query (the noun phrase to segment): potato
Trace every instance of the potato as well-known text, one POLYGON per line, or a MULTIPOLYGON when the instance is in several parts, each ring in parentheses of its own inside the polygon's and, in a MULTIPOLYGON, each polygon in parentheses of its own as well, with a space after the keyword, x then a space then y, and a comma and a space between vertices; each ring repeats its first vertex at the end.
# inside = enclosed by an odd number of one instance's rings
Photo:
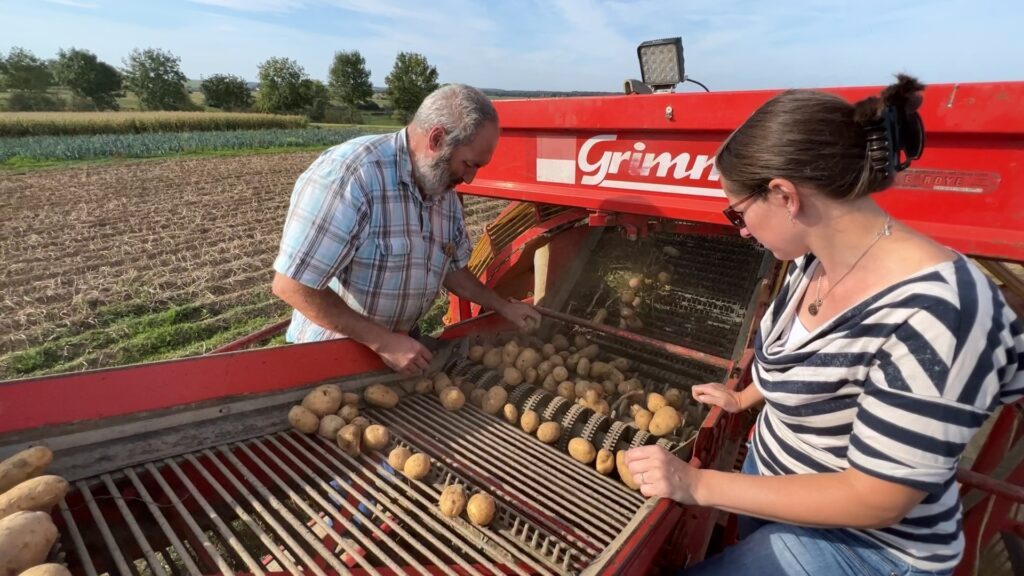
POLYGON ((632 277, 628 282, 629 287, 634 290, 640 288, 643 283, 642 277, 632 277))
POLYGON ((388 456, 388 463, 395 471, 402 471, 408 459, 412 456, 412 452, 406 447, 402 446, 398 446, 391 450, 388 456))
POLYGON ((639 379, 633 377, 632 379, 623 381, 617 385, 617 389, 620 394, 625 394, 637 391, 643 391, 643 386, 639 379))
POLYGON ((680 408, 683 406, 684 396, 681 390, 674 388, 670 388, 665 392, 664 397, 667 403, 674 408, 680 408))
POLYGON ((634 422, 639 430, 648 431, 653 415, 650 411, 642 408, 639 408, 634 416, 634 422))
POLYGON ((454 385, 450 377, 446 373, 440 372, 433 376, 433 389, 434 393, 439 395, 444 389, 454 385))
POLYGON ((621 357, 617 357, 608 363, 613 367, 621 371, 625 371, 629 369, 630 365, 630 361, 628 359, 621 357))
POLYGON ((602 389, 605 395, 610 397, 615 394, 616 390, 616 385, 610 381, 605 380, 602 384, 602 389))
POLYGON ((361 437, 362 430, 356 424, 347 424, 340 429, 336 437, 336 440, 340 448, 349 455, 355 457, 360 453, 361 437))
POLYGON ((537 432, 537 436, 540 441, 546 444, 552 444, 557 441, 561 434, 561 426, 555 422, 546 422, 539 425, 537 432))
POLYGON ((356 405, 348 404, 341 407, 341 408, 336 415, 340 417, 345 420, 346 423, 351 423, 355 418, 359 416, 359 411, 356 405))
POLYGON ((479 491, 470 498, 466 507, 467 515, 472 523, 481 526, 486 526, 490 524, 494 517, 495 513, 495 506, 494 499, 488 494, 479 491))
POLYGON ((571 457, 580 462, 586 464, 593 462, 596 456, 596 452, 592 443, 582 438, 574 438, 569 441, 568 450, 571 457))
POLYGON ((584 394, 583 398, 586 404, 591 407, 602 401, 602 394, 603 390, 599 390, 593 387, 588 387, 584 394))
POLYGON ((571 402, 576 400, 575 386, 573 382, 569 381, 564 381, 557 385, 557 394, 565 398, 571 402))
POLYGON ((663 271, 658 273, 657 277, 659 282, 663 284, 666 284, 670 282, 672 278, 671 274, 665 271, 663 271))
POLYGON ((494 348, 489 350, 484 354, 482 362, 485 367, 491 369, 497 368, 502 362, 502 348, 494 348))
POLYGON ((474 362, 479 363, 482 359, 484 355, 485 351, 485 347, 478 345, 474 346, 471 346, 468 352, 468 359, 474 362))
POLYGON ((590 320, 596 324, 603 324, 608 317, 608 313, 607 309, 603 308, 599 308, 590 320))
POLYGON ((41 564, 23 572, 18 576, 71 576, 71 572, 61 564, 51 563, 46 564, 41 564))
POLYGON ((343 392, 342 397, 342 405, 358 405, 360 399, 360 395, 356 393, 352 392, 343 392))
POLYGON ((581 358, 580 354, 577 352, 566 357, 565 362, 565 368, 571 373, 575 371, 581 358))
POLYGON ((522 383, 524 379, 523 375, 516 367, 505 367, 503 374, 503 382, 508 386, 516 386, 522 383))
MULTIPOLYGON (((548 361, 551 362, 552 370, 557 367, 565 365, 565 358, 559 354, 549 357, 548 361)), ((565 354, 568 356, 568 353, 565 354)))
POLYGON ((336 413, 341 405, 342 401, 342 390, 336 385, 322 385, 317 387, 306 395, 300 404, 319 418, 329 414, 336 413))
POLYGON ((592 383, 588 381, 584 380, 577 380, 574 385, 574 390, 576 398, 582 398, 592 387, 592 383))
POLYGON ((464 406, 466 398, 462 390, 453 386, 452 387, 448 387, 441 391, 439 398, 444 408, 450 411, 456 411, 460 409, 464 406))
POLYGON ((473 391, 477 389, 477 385, 473 381, 462 379, 458 380, 462 383, 457 387, 462 391, 464 398, 469 398, 473 392, 473 391))
POLYGON ((325 416, 320 420, 317 433, 321 436, 330 440, 336 439, 338 431, 344 426, 346 425, 346 421, 340 416, 334 414, 330 414, 325 416))
POLYGON ((69 485, 67 481, 57 475, 44 475, 27 480, 0 495, 0 519, 21 511, 37 511, 49 513, 54 506, 63 499, 69 489, 69 485))
POLYGON ((0 462, 0 493, 4 492, 26 480, 40 475, 52 462, 53 455, 51 450, 44 446, 35 446, 16 453, 0 462))
POLYGON ((615 468, 615 459, 611 452, 603 448, 598 451, 596 458, 595 465, 596 471, 604 475, 608 475, 615 468))
POLYGON ((360 433, 364 430, 370 425, 370 421, 366 417, 362 416, 358 416, 348 423, 359 427, 360 433))
POLYGON ((515 424, 519 421, 518 410, 514 405, 510 404, 505 404, 502 410, 502 413, 505 420, 511 424, 515 424))
POLYGON ((520 351, 514 362, 514 366, 521 372, 525 372, 527 368, 535 368, 542 360, 541 356, 534 348, 525 348, 520 351))
POLYGON ((681 425, 681 418, 675 408, 666 405, 656 411, 649 425, 649 432, 653 435, 661 437, 670 434, 673 430, 681 425))
POLYGON ((0 576, 15 576, 35 566, 44 563, 58 536, 57 529, 48 513, 37 511, 25 511, 12 514, 0 521, 0 576))
POLYGON ((506 389, 500 386, 496 385, 488 390, 482 402, 481 408, 485 412, 493 415, 497 414, 508 401, 508 394, 506 389))
POLYGON ((524 380, 526 384, 534 385, 538 382, 539 378, 536 368, 529 367, 524 374, 524 380))
POLYGON ((319 424, 319 418, 309 410, 297 404, 291 408, 288 414, 288 420, 292 427, 302 433, 307 434, 311 434, 317 431, 319 424))
POLYGON ((538 414, 532 410, 526 410, 520 418, 520 425, 523 431, 529 434, 533 434, 538 428, 540 424, 540 419, 538 414))
POLYGON ((616 453, 615 458, 616 467, 621 480, 629 488, 633 490, 639 489, 639 484, 634 479, 629 471, 625 461, 625 450, 621 450, 616 453))
POLYGON ((610 382, 616 386, 625 380, 624 375, 616 368, 612 367, 609 372, 606 376, 606 380, 610 382))
POLYGON ((402 470, 405 476, 413 480, 420 480, 424 478, 429 474, 431 467, 431 462, 428 456, 420 452, 409 457, 406 461, 402 470))
POLYGON ((396 393, 387 386, 380 384, 375 384, 367 387, 364 393, 364 398, 369 405, 387 409, 393 408, 398 403, 399 399, 396 393))
POLYGON ((652 392, 647 396, 647 409, 653 413, 657 413, 661 408, 667 406, 668 403, 664 396, 658 393, 652 392))
POLYGON ((620 302, 624 305, 629 305, 636 297, 636 292, 631 289, 625 289, 620 294, 620 302))
POLYGON ((567 369, 562 366, 554 368, 551 375, 556 383, 559 383, 567 380, 569 374, 567 369))
POLYGON ((589 359, 585 358, 580 358, 576 366, 576 371, 578 375, 585 378, 591 376, 591 364, 589 359))
POLYGON ((635 310, 627 306, 622 306, 619 311, 620 318, 628 319, 635 318, 636 314, 635 310))
POLYGON ((520 346, 515 340, 511 340, 502 347, 502 363, 507 366, 513 366, 520 352, 520 346))
POLYGON ((609 416, 611 412, 609 403, 606 400, 602 399, 597 402, 593 404, 589 407, 597 413, 602 415, 609 416))
POLYGON ((386 427, 378 424, 374 424, 367 427, 362 434, 362 445, 371 450, 380 450, 386 447, 390 440, 390 433, 386 427))
POLYGON ((549 343, 545 343, 541 348, 540 354, 545 359, 557 353, 557 350, 553 344, 549 343))
POLYGON ((678 249, 672 246, 664 246, 662 251, 666 256, 673 257, 679 257, 681 253, 678 249))
POLYGON ((464 510, 466 506, 467 500, 465 488, 460 484, 453 484, 445 487, 441 493, 439 499, 439 508, 442 514, 449 518, 454 518, 459 516, 464 510))
POLYGON ((487 395, 487 392, 481 388, 477 388, 471 392, 469 399, 470 403, 475 406, 481 408, 483 407, 483 403, 487 395))
POLYGON ((569 348, 570 344, 568 340, 564 334, 560 334, 553 335, 550 343, 553 348, 557 351, 565 350, 569 348))
POLYGON ((539 378, 543 381, 547 376, 551 374, 555 366, 550 360, 545 360, 538 364, 536 371, 539 378))

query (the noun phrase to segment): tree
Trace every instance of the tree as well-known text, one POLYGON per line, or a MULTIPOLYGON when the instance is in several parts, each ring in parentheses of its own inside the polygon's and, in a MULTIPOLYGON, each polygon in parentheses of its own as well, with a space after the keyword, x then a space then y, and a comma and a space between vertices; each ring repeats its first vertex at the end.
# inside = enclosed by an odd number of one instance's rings
POLYGON ((180 59, 168 51, 158 49, 148 48, 144 50, 134 49, 125 61, 124 78, 124 85, 137 95, 143 107, 152 110, 185 110, 193 107, 184 86, 187 78, 180 68, 180 59))
POLYGON ((304 112, 312 121, 322 121, 324 117, 330 101, 329 91, 326 85, 321 81, 306 78, 302 80, 300 86, 301 100, 304 106, 304 112))
POLYGON ((348 52, 336 52, 329 73, 329 84, 331 96, 337 100, 346 104, 351 108, 355 108, 370 99, 373 94, 373 88, 370 79, 370 72, 366 67, 365 59, 357 50, 348 52))
POLYGON ((120 72, 108 63, 99 60, 96 55, 86 50, 72 48, 67 51, 61 49, 52 67, 57 83, 68 88, 76 96, 89 100, 96 110, 118 110, 117 98, 122 92, 122 78, 120 72))
POLYGON ((303 90, 303 81, 308 79, 303 67, 294 60, 281 57, 273 57, 259 65, 259 80, 260 84, 256 102, 260 111, 271 113, 277 113, 300 112, 307 104, 306 95, 303 90))
POLYGON ((422 54, 401 52, 397 56, 392 72, 386 77, 387 92, 396 116, 402 122, 408 122, 427 95, 439 87, 437 82, 438 74, 435 68, 429 64, 426 58, 422 54))
POLYGON ((217 74, 203 80, 199 86, 205 97, 206 104, 212 107, 228 110, 241 110, 249 108, 253 105, 254 99, 246 81, 242 78, 234 75, 217 74))
POLYGON ((46 62, 29 51, 19 47, 12 47, 10 51, 6 57, 0 57, 0 87, 10 90, 32 92, 43 92, 53 84, 53 76, 46 62))

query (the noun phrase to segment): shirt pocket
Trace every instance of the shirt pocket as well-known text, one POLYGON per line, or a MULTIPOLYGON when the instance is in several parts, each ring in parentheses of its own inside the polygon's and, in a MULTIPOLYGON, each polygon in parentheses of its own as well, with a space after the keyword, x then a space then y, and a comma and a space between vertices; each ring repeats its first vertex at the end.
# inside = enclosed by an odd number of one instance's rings
POLYGON ((371 290, 383 290, 397 292, 410 287, 410 280, 407 276, 413 273, 412 265, 414 244, 408 237, 394 237, 378 238, 375 245, 376 253, 372 269, 374 277, 367 288, 371 290))

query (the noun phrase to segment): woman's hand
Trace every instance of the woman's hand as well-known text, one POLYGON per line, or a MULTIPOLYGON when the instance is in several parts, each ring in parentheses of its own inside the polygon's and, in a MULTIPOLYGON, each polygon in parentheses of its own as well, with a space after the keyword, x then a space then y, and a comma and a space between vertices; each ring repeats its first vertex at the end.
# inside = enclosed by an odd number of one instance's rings
POLYGON ((691 392, 694 399, 704 404, 718 406, 727 412, 734 413, 741 411, 743 408, 739 393, 730 390, 721 384, 717 383, 707 383, 693 386, 691 392))
POLYGON ((646 497, 659 497, 668 498, 684 504, 697 504, 696 492, 702 471, 692 467, 686 462, 668 452, 664 447, 656 446, 644 446, 626 451, 625 462, 635 482, 640 485, 640 492, 646 497))

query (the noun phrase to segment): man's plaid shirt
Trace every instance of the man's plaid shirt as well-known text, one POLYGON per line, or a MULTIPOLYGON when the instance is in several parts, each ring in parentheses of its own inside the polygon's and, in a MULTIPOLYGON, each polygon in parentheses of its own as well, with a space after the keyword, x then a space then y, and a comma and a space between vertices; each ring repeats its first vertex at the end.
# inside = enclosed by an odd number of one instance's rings
MULTIPOLYGON (((274 270, 314 289, 331 288, 352 309, 394 331, 409 331, 434 302, 446 272, 459 270, 468 263, 471 247, 465 229, 461 205, 453 189, 433 198, 424 198, 413 180, 405 130, 390 134, 360 137, 327 150, 296 180, 274 270)), ((304 342, 346 337, 316 325, 296 310, 287 334, 288 342, 304 342)))

